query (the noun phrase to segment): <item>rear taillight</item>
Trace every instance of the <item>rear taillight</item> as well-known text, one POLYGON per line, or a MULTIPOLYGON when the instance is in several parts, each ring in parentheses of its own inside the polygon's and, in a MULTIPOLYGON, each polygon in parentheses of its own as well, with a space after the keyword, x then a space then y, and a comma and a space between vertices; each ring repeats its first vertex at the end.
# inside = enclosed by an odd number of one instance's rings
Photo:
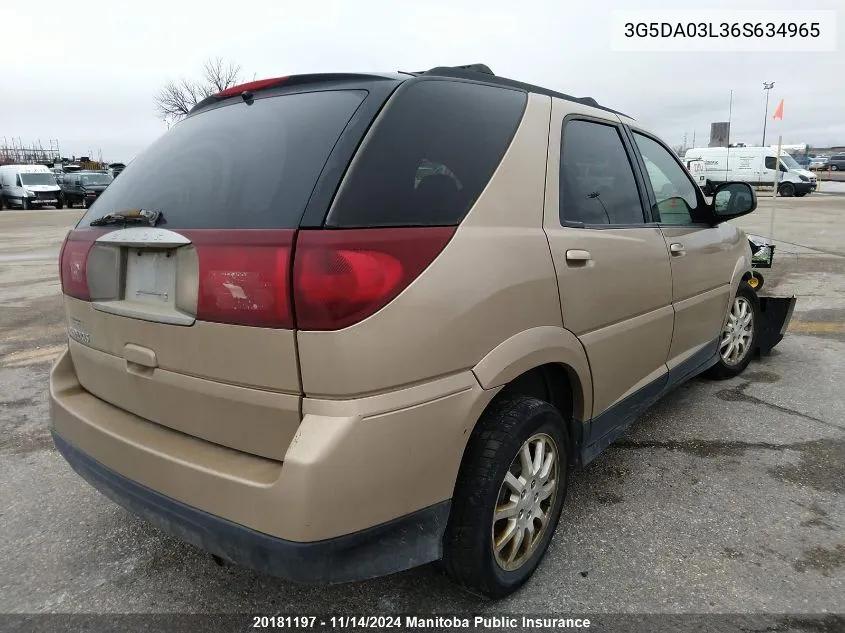
POLYGON ((421 228, 390 228, 301 231, 297 239, 293 275, 293 291, 297 328, 307 330, 335 330, 349 326, 371 315, 388 303, 410 284, 434 259, 442 250, 455 232, 455 227, 425 227, 421 228))
MULTIPOLYGON (((191 241, 196 253, 195 281, 191 284, 196 290, 196 318, 202 321, 270 328, 316 330, 335 330, 350 326, 372 315, 396 297, 436 258, 454 234, 455 227, 299 230, 294 250, 295 229, 256 230, 225 230, 203 229, 178 231, 191 241)), ((68 233, 60 253, 60 275, 63 293, 87 301, 91 300, 87 266, 94 241, 108 230, 79 229, 68 233)))
POLYGON ((87 261, 89 253, 96 239, 103 232, 89 229, 72 230, 65 239, 60 252, 60 277, 62 292, 66 295, 86 301, 90 300, 90 293, 87 278, 87 261))
POLYGON ((294 328, 289 283, 291 254, 294 230, 192 230, 180 232, 190 239, 197 251, 199 278, 196 318, 200 320, 271 328, 294 328))

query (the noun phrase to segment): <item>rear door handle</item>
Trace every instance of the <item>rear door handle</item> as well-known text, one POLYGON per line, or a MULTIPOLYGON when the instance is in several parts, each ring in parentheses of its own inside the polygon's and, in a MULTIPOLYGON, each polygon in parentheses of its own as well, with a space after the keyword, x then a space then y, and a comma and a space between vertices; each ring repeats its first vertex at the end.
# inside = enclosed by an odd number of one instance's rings
POLYGON ((678 243, 671 243, 670 246, 670 251, 673 256, 683 256, 686 252, 685 248, 682 244, 678 243))
POLYGON ((566 251, 566 260, 570 262, 585 262, 591 260, 591 254, 588 250, 571 249, 566 251))

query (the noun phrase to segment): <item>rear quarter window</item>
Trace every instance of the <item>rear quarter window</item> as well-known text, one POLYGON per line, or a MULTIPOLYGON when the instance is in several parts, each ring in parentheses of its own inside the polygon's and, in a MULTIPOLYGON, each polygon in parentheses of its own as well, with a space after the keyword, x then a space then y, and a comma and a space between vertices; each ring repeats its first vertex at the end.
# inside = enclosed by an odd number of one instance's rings
POLYGON ((251 105, 239 101, 200 112, 177 124, 137 158, 111 183, 79 223, 80 228, 108 213, 137 209, 157 210, 163 213, 161 225, 170 228, 297 228, 316 182, 334 146, 350 119, 367 95, 367 90, 323 90, 259 98, 251 105))
POLYGON ((345 177, 326 222, 329 227, 429 226, 446 226, 460 223, 488 183, 509 145, 521 120, 528 96, 522 91, 456 81, 440 80, 411 81, 394 96, 369 133, 345 177))

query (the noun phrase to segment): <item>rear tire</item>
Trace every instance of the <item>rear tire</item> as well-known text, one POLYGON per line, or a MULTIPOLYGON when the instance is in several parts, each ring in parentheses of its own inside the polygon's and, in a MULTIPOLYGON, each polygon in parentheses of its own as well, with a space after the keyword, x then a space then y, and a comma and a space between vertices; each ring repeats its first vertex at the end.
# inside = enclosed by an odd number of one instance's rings
POLYGON ((791 197, 795 195, 795 186, 791 183, 784 183, 780 185, 779 194, 783 197, 791 197))
POLYGON ((565 419, 553 405, 533 397, 513 394, 494 402, 482 416, 468 443, 453 496, 451 513, 444 540, 443 569, 452 580, 471 591, 493 598, 501 598, 515 591, 529 579, 544 556, 559 520, 568 485, 568 444, 565 419), (523 450, 530 459, 523 460, 523 450))
POLYGON ((735 377, 743 372, 750 362, 756 349, 760 322, 760 310, 759 299, 756 293, 744 280, 740 285, 735 296, 732 300, 730 310, 726 324, 721 333, 719 339, 718 362, 703 374, 709 378, 719 380, 735 377), (741 353, 732 355, 741 344, 741 353), (750 320, 745 318, 744 314, 751 314, 750 320), (743 313, 743 304, 747 312, 743 313))

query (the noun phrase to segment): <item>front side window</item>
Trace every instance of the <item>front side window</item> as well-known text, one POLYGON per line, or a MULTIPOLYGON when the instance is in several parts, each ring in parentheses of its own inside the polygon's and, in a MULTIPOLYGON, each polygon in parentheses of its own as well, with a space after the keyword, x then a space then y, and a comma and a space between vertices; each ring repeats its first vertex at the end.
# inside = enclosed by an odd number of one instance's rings
POLYGON ((632 167, 617 127, 583 120, 572 120, 564 124, 560 165, 560 218, 562 223, 573 222, 591 225, 643 225, 644 217, 641 202, 632 167))
POLYGON ((683 168, 667 149, 653 139, 634 131, 635 141, 644 161, 649 179, 656 199, 655 208, 660 222, 666 224, 690 224, 695 222, 693 215, 698 203, 696 188, 685 172, 683 168))

